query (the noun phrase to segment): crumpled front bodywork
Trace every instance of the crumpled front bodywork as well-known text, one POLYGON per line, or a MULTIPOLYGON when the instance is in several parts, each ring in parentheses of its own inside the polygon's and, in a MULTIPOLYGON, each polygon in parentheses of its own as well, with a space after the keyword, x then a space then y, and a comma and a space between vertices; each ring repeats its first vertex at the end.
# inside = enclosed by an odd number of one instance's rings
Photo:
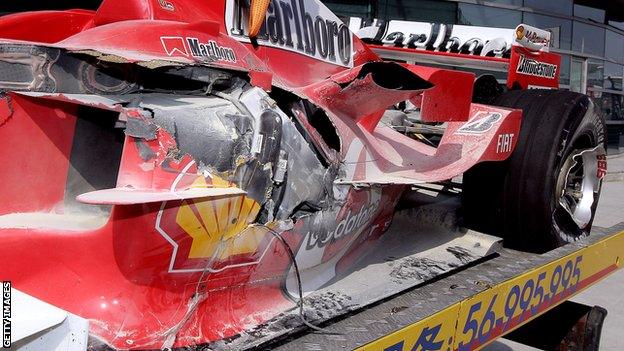
MULTIPOLYGON (((49 12, 51 32, 31 34, 23 24, 41 19, 42 14, 16 15, 0 20, 0 59, 0 158, 9 161, 1 174, 0 237, 3 261, 0 278, 12 281, 17 289, 89 320, 92 342, 120 349, 147 349, 204 344, 235 337, 297 307, 300 287, 304 296, 324 286, 370 250, 387 229, 407 184, 450 179, 481 160, 504 160, 513 150, 513 138, 501 144, 501 136, 517 135, 520 112, 469 104, 464 97, 460 108, 444 110, 456 116, 438 149, 403 136, 378 123, 385 108, 405 100, 424 101, 422 105, 435 106, 427 92, 433 84, 418 76, 414 67, 381 62, 351 34, 317 1, 274 1, 257 47, 222 21, 239 2, 177 2, 138 0, 106 0, 98 12, 49 12), (289 10, 301 19, 327 17, 321 23, 332 30, 337 52, 332 59, 329 43, 319 40, 315 49, 308 34, 292 19, 292 46, 276 37, 275 12, 289 10), (61 28, 68 17, 73 25, 61 28)), ((463 74, 463 87, 471 76, 463 74)))

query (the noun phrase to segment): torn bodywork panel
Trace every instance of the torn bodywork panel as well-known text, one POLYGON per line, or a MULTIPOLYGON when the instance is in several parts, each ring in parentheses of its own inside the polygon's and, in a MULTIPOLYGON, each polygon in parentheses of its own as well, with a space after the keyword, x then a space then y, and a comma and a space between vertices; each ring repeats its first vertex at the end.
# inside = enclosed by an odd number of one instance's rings
POLYGON ((320 106, 330 111, 341 118, 349 118, 372 129, 376 127, 380 117, 375 118, 389 107, 399 102, 408 100, 419 94, 424 90, 432 87, 432 85, 399 64, 384 62, 370 62, 330 77, 328 80, 305 88, 303 93, 320 106), (370 99, 370 96, 377 96, 377 99, 370 99))
MULTIPOLYGON (((263 334, 278 318, 291 319, 308 295, 307 308, 326 308, 328 299, 339 298, 334 310, 316 315, 320 321, 391 294, 378 285, 368 297, 360 285, 338 283, 379 244, 395 216, 397 204, 411 184, 451 179, 480 161, 505 160, 513 150, 521 112, 470 103, 464 96, 455 107, 435 107, 450 103, 442 77, 458 79, 459 90, 468 92, 471 75, 420 70, 414 66, 382 62, 318 1, 274 1, 254 45, 245 34, 249 9, 240 1, 215 2, 124 0, 105 0, 98 11, 50 13, 50 34, 33 35, 20 25, 10 32, 9 23, 31 23, 42 18, 38 13, 0 19, 0 66, 0 157, 8 162, 1 179, 0 236, 4 260, 0 278, 11 280, 17 289, 90 321, 91 341, 118 349, 151 349, 250 341, 249 333, 276 335, 289 330, 263 334), (437 148, 408 137, 378 123, 387 108, 409 100, 418 102, 424 114, 450 122, 437 148), (289 32, 278 31, 274 25, 278 8, 293 14, 289 32), (320 27, 313 39, 302 30, 301 23, 309 17, 320 27), (73 27, 61 29, 62 21, 71 18, 73 27)), ((385 267, 383 273, 402 282, 388 282, 396 291, 485 255, 494 244, 477 249, 468 247, 474 236, 461 235, 428 246, 441 248, 439 268, 431 270, 430 255, 419 256, 416 244, 397 267, 385 267)), ((399 216, 405 241, 409 241, 409 221, 422 221, 424 216, 399 216)))
POLYGON ((208 64, 200 66, 184 66, 172 61, 144 61, 136 63, 123 59, 115 60, 107 60, 96 50, 76 51, 37 44, 18 44, 14 42, 0 43, 0 66, 6 77, 0 76, 0 85, 4 89, 15 91, 74 94, 96 94, 103 95, 126 94, 149 90, 177 91, 192 92, 199 90, 210 90, 213 86, 230 80, 233 74, 226 71, 211 69, 208 64), (162 87, 162 80, 167 80, 166 88, 162 87))
MULTIPOLYGON (((366 64, 299 91, 299 93, 324 108, 340 136, 342 149, 341 156, 343 163, 336 183, 363 186, 374 184, 414 184, 447 180, 459 175, 479 162, 488 161, 501 161, 509 157, 514 148, 521 122, 521 111, 471 103, 463 99, 457 103, 462 106, 456 113, 457 120, 450 119, 439 145, 433 147, 397 133, 379 122, 388 107, 406 100, 420 100, 421 116, 425 111, 423 107, 428 106, 426 113, 430 113, 432 95, 440 94, 431 84, 414 74, 409 65, 403 66, 394 63, 384 62, 366 64), (391 71, 402 77, 401 79, 384 76, 391 71), (501 139, 504 135, 506 145, 501 145, 501 139), (370 95, 382 97, 370 100, 370 95), (462 112, 464 106, 468 108, 468 112, 462 112)), ((456 84, 461 88, 469 74, 461 73, 450 77, 461 77, 456 84)), ((441 108, 442 114, 455 110, 441 108)), ((472 95, 472 89, 468 89, 467 95, 472 95)), ((433 76, 430 69, 424 71, 433 76)))

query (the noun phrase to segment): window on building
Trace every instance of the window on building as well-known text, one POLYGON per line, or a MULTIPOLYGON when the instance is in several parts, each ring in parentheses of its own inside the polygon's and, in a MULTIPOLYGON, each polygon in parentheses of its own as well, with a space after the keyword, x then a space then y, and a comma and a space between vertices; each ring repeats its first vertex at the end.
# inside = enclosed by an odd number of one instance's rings
POLYGON ((605 93, 601 93, 599 98, 594 98, 594 101, 603 114, 607 120, 624 120, 624 111, 623 107, 624 101, 624 96, 619 94, 605 93))
POLYGON ((367 1, 357 0, 323 0, 324 5, 326 5, 332 12, 341 17, 358 17, 366 19, 373 18, 376 16, 375 5, 378 1, 371 0, 367 1))
POLYGON ((605 23, 605 17, 606 13, 604 9, 595 8, 578 4, 574 4, 574 16, 576 17, 593 20, 599 23, 605 23))
POLYGON ((489 2, 505 4, 520 6, 524 5, 523 4, 523 0, 488 0, 489 2))
POLYGON ((603 85, 605 89, 616 90, 622 90, 623 84, 624 66, 622 65, 609 62, 605 62, 604 71, 604 83, 603 85))
POLYGON ((609 20, 608 23, 609 25, 619 29, 622 30, 624 30, 624 22, 620 21, 615 21, 609 20))
POLYGON ((466 4, 460 3, 458 11, 458 23, 460 24, 491 27, 508 28, 514 28, 522 22, 522 13, 519 11, 495 8, 470 4, 466 4))
POLYGON ((570 69, 571 71, 570 62, 570 56, 566 55, 559 55, 561 56, 560 77, 560 84, 563 85, 570 85, 570 69))
POLYGON ((571 0, 524 0, 524 6, 537 10, 541 10, 545 12, 567 15, 571 16, 573 12, 573 1, 571 0))
POLYGON ((550 31, 552 35, 552 47, 567 50, 571 49, 572 35, 572 21, 554 17, 525 12, 523 18, 523 23, 542 29, 550 31))
POLYGON ((600 60, 588 60, 587 65, 587 86, 588 90, 594 88, 602 88, 604 83, 604 70, 605 62, 600 60))
POLYGON ((605 58, 624 64, 624 35, 615 32, 610 30, 606 30, 605 51, 605 58))
POLYGON ((378 17, 383 19, 394 20, 418 21, 451 24, 456 24, 457 3, 452 2, 425 0, 378 0, 378 17))
POLYGON ((605 48, 605 29, 601 27, 575 21, 574 20, 573 27, 572 46, 572 50, 578 52, 595 55, 602 57, 604 56, 605 48))
POLYGON ((581 58, 577 57, 571 57, 570 72, 570 82, 569 87, 570 91, 576 92, 585 93, 586 89, 585 80, 585 60, 581 58))

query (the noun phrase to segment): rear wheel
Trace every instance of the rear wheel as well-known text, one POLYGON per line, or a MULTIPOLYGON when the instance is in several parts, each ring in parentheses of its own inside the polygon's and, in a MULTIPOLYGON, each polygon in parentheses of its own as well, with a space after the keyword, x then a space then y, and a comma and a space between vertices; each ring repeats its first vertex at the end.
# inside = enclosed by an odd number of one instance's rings
POLYGON ((525 90, 508 92, 498 98, 495 105, 523 110, 523 121, 517 145, 513 154, 507 162, 485 163, 476 166, 464 175, 463 207, 466 225, 480 231, 503 236, 507 247, 534 252, 544 252, 580 238, 589 234, 595 213, 602 183, 601 179, 606 169, 605 134, 605 122, 587 96, 572 92, 551 90, 525 90))

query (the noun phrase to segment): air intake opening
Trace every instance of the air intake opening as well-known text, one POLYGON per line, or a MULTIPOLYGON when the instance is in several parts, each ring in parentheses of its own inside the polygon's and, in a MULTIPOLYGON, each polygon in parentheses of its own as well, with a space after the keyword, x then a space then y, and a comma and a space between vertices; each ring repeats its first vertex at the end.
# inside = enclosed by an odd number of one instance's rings
POLYGON ((82 204, 76 201, 76 196, 90 191, 115 188, 123 149, 125 135, 123 129, 115 127, 119 113, 81 106, 78 110, 74 137, 70 157, 70 162, 65 191, 64 203, 66 212, 101 212, 107 215, 110 211, 110 206, 98 206, 82 204))

